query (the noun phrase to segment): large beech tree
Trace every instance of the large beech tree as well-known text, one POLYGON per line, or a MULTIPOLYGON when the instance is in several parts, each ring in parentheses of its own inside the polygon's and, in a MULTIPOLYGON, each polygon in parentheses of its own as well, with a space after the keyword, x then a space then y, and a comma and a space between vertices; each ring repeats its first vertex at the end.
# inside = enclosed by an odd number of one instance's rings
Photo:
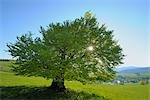
POLYGON ((15 43, 11 43, 7 44, 8 50, 13 57, 16 58, 16 62, 13 67, 13 71, 15 71, 17 75, 34 76, 40 76, 49 79, 53 79, 51 86, 52 89, 57 90, 65 90, 64 80, 77 80, 83 82, 99 80, 105 81, 111 79, 115 76, 115 71, 113 70, 117 65, 122 64, 122 60, 124 56, 122 53, 122 49, 118 43, 113 37, 113 30, 108 30, 104 24, 100 25, 95 17, 90 12, 86 12, 84 16, 76 19, 72 21, 65 21, 62 23, 52 23, 46 28, 41 27, 40 32, 42 35, 42 37, 33 38, 31 33, 27 34, 17 37, 17 41, 15 43))

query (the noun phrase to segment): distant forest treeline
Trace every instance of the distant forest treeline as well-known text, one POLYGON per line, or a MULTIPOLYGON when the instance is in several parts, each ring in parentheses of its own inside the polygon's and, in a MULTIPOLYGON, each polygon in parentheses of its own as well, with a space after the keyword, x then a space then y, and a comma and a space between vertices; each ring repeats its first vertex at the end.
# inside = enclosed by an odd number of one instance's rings
POLYGON ((15 61, 12 59, 0 59, 0 61, 15 61))

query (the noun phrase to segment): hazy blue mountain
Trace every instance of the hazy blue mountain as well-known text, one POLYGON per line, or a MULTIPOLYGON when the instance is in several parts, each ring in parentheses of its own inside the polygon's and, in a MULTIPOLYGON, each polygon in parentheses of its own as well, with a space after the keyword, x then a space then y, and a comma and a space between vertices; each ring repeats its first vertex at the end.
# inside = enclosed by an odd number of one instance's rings
POLYGON ((124 70, 128 70, 138 68, 140 67, 132 66, 122 66, 117 68, 116 67, 117 72, 123 71, 124 70))
POLYGON ((126 67, 122 67, 115 69, 118 71, 116 72, 123 73, 150 73, 150 67, 139 67, 133 66, 130 66, 126 67))

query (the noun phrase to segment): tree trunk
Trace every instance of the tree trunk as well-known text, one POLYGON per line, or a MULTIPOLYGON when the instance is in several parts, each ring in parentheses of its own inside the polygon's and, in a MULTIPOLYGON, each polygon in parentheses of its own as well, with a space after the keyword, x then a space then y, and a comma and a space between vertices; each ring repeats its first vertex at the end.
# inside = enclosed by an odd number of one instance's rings
POLYGON ((56 76, 58 77, 54 78, 50 87, 51 89, 58 92, 62 92, 66 90, 64 83, 64 79, 65 78, 61 77, 56 76))

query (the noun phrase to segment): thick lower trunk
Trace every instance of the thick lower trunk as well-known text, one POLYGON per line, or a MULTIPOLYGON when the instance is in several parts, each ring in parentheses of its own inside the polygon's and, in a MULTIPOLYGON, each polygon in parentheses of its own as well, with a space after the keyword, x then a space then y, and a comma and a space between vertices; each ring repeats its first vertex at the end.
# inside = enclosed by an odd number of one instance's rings
POLYGON ((52 90, 57 91, 61 91, 59 92, 64 91, 66 90, 64 83, 64 78, 56 77, 55 80, 54 78, 50 87, 52 90))

